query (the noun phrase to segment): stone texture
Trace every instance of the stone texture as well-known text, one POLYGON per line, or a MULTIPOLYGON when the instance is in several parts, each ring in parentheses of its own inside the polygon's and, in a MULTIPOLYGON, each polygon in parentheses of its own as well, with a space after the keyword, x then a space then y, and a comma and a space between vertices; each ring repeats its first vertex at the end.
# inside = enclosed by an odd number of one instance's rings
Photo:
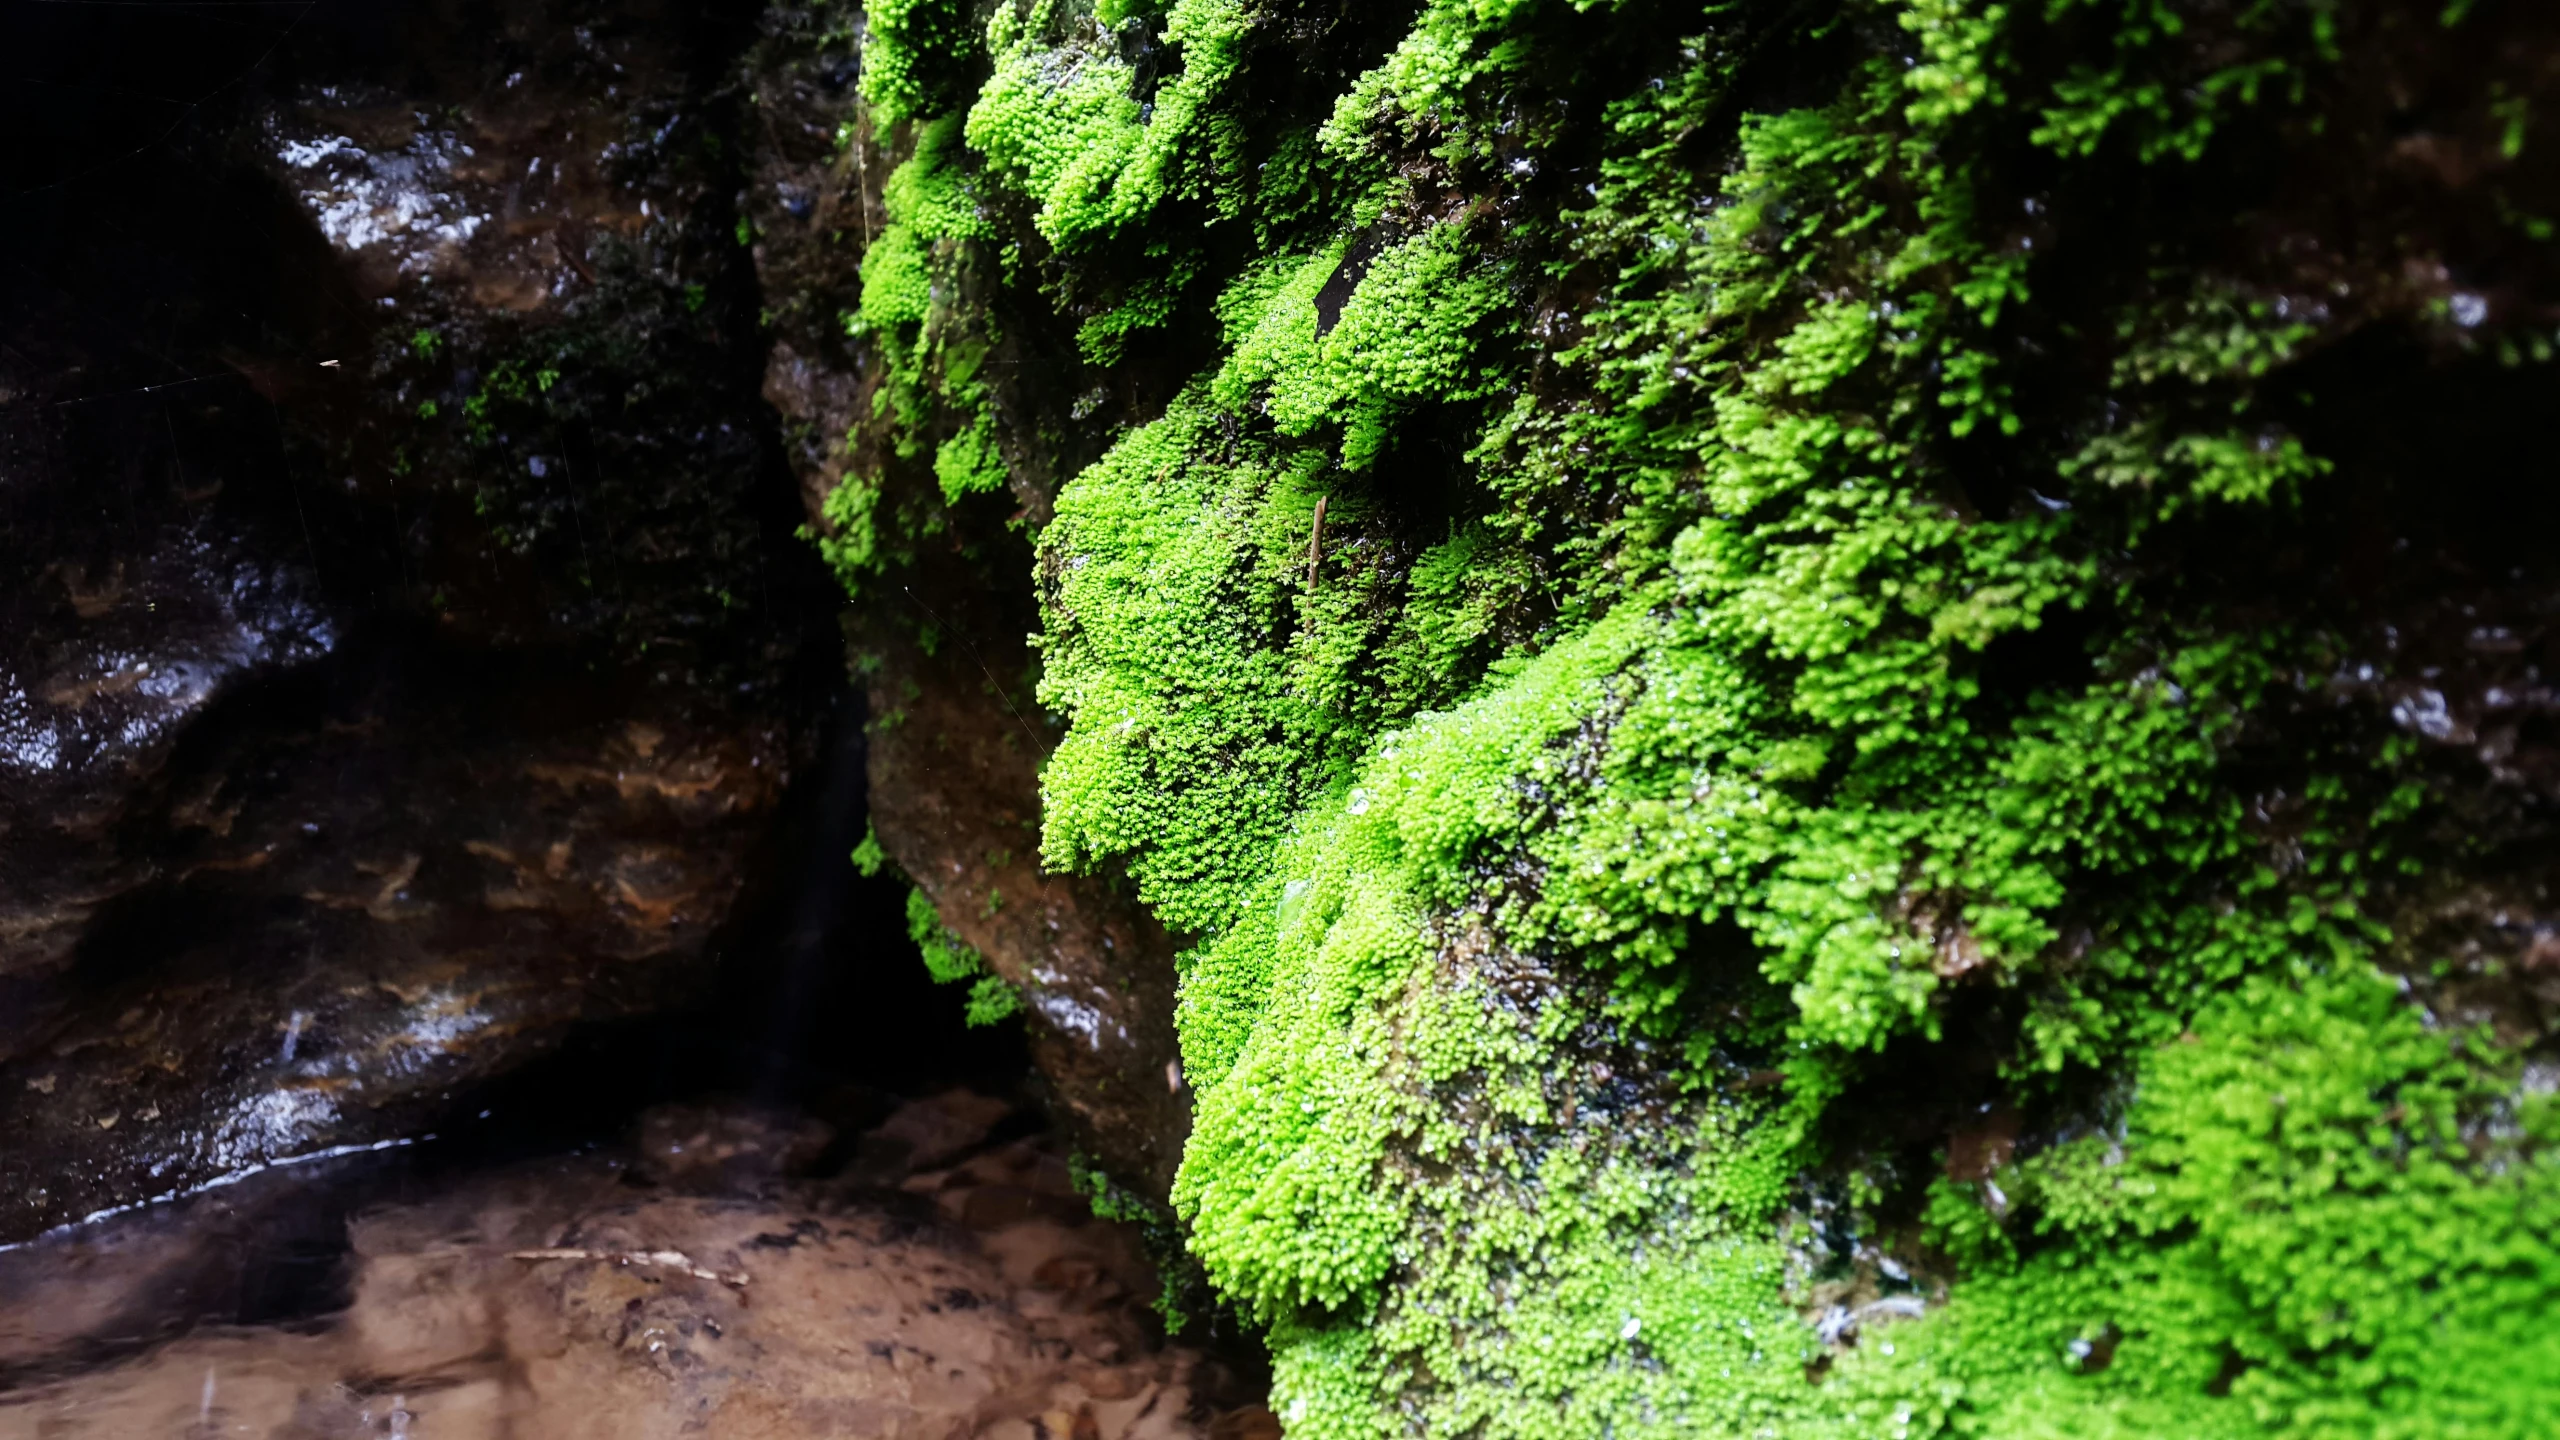
POLYGON ((315 19, 169 144, 64 183, 46 223, 16 227, 0 311, 0 1033, 0 1240, 316 1151, 412 1135, 484 1081, 591 1027, 693 999, 794 769, 812 752, 836 644, 761 402, 751 271, 733 233, 728 128, 735 120, 695 67, 724 43, 682 10, 566 4, 513 7, 495 23, 447 6, 315 19))
POLYGON ((101 1437, 153 1433, 295 1437, 350 1434, 608 1436, 708 1434, 752 1440, 861 1435, 890 1440, 1259 1440, 1279 1432, 1243 1378, 1203 1352, 1167 1342, 1147 1305, 1154 1283, 1130 1232, 1091 1217, 1051 1136, 1002 1140, 1005 1104, 954 1091, 893 1112, 850 1175, 821 1181, 792 1174, 802 1124, 704 1105, 642 1117, 639 1148, 537 1163, 474 1177, 365 1214, 347 1229, 345 1311, 285 1328, 201 1330, 124 1359, 50 1375, 34 1357, 79 1355, 82 1327, 113 1322, 100 1296, 132 1297, 185 1265, 186 1215, 0 1257, 0 1276, 16 1281, 0 1313, 0 1437, 101 1437))
MULTIPOLYGON (((895 146, 840 127, 853 111, 850 10, 776 6, 753 37, 706 11, 561 0, 485 16, 440 3, 311 19, 166 144, 65 168, 47 221, 18 228, 0 296, 0 464, 0 1241, 294 1157, 418 1134, 484 1083, 590 1028, 695 1002, 792 777, 806 767, 840 655, 835 592, 795 531, 862 453, 846 444, 878 377, 841 325, 895 146)), ((1053 734, 1031 698, 1024 541, 998 526, 987 553, 936 559, 853 621, 872 702, 871 799, 882 841, 952 926, 1024 994, 1034 1057, 1078 1143, 1126 1181, 1164 1193, 1189 1119, 1173 1055, 1171 941, 1111 881, 1039 872, 1036 774, 1053 734)), ((1045 482, 1027 466, 1019 503, 1039 511, 1045 482)))
MULTIPOLYGON (((1072 1134, 1122 1180, 1160 1197, 1168 1193, 1190 1117, 1173 1034, 1173 940, 1112 878, 1047 874, 1039 864, 1039 770, 1058 733, 1033 696, 1036 661, 1025 641, 1038 624, 1024 583, 1031 561, 1021 525, 1043 518, 1063 466, 1027 453, 1008 453, 1013 493, 980 503, 999 523, 958 511, 911 568, 861 595, 853 632, 871 702, 871 816, 882 847, 933 901, 942 921, 1023 995, 1035 1059, 1072 1134)), ((858 301, 863 248, 884 223, 880 189, 904 154, 905 135, 877 135, 855 105, 852 10, 829 4, 781 4, 768 7, 742 83, 755 96, 757 144, 745 203, 773 341, 762 392, 780 414, 811 525, 825 527, 819 505, 848 472, 874 474, 890 462, 864 436, 881 379, 878 354, 843 324, 858 301)), ((1009 348, 988 363, 1019 368, 1026 361, 1009 348)))

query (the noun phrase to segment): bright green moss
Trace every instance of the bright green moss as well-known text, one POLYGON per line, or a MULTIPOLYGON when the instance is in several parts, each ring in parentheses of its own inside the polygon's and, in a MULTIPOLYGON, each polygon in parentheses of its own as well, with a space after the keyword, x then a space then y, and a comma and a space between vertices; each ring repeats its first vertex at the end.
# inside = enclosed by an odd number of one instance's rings
POLYGON ((981 416, 976 424, 942 442, 935 459, 935 474, 945 501, 955 505, 967 494, 1002 490, 1008 479, 998 449, 991 416, 981 416))
POLYGON ((902 490, 877 473, 850 472, 823 503, 830 533, 819 540, 822 554, 849 588, 858 591, 884 571, 912 563, 917 543, 947 530, 944 507, 960 505, 967 496, 1004 490, 1009 478, 994 425, 991 394, 980 372, 996 333, 989 320, 958 305, 966 261, 990 232, 978 179, 960 143, 961 116, 948 113, 910 126, 913 150, 888 178, 881 191, 889 222, 862 255, 859 304, 845 319, 847 333, 875 344, 882 374, 872 405, 894 456, 901 460, 929 460, 933 491, 902 490))
POLYGON ((1214 103, 1220 86, 1233 75, 1254 17, 1238 0, 1177 0, 1160 19, 1096 14, 1086 18, 1064 0, 1034 0, 1028 7, 999 6, 987 32, 996 72, 970 110, 969 140, 984 152, 991 170, 1035 200, 1038 233, 1063 248, 1107 235, 1137 222, 1174 195, 1210 199, 1224 212, 1236 212, 1244 179, 1239 121, 1214 103), (1133 71, 1116 53, 1104 26, 1145 25, 1184 57, 1180 72, 1143 102, 1132 94, 1133 71))
POLYGON ((1499 380, 1476 360, 1479 335, 1500 309, 1504 293, 1497 281, 1471 268, 1472 248, 1457 225, 1439 225, 1388 247, 1369 265, 1330 330, 1320 334, 1316 292, 1347 258, 1338 246, 1303 268, 1266 314, 1215 384, 1221 399, 1241 396, 1267 385, 1267 413, 1282 435, 1301 436, 1330 421, 1342 428, 1341 458, 1350 470, 1368 469, 1391 434, 1400 410, 1421 402, 1446 403, 1481 400, 1499 380))
POLYGON ((918 945, 928 972, 938 984, 969 983, 965 1015, 971 1026, 993 1025, 1019 1012, 1022 1003, 1018 992, 990 970, 984 957, 944 926, 931 900, 919 889, 910 889, 906 916, 911 939, 918 945))
POLYGON ((1208 466, 1192 458, 1215 414, 1193 399, 1127 439, 1062 499, 1050 535, 1074 546, 1075 562, 1062 573, 1049 645, 1053 656, 1074 645, 1079 664, 1049 667, 1043 701, 1095 722, 1077 727, 1052 757, 1044 783, 1048 819, 1044 853, 1055 865, 1100 856, 1128 856, 1141 894, 1178 928, 1213 931, 1234 922, 1249 886, 1298 807, 1320 790, 1346 755, 1327 742, 1343 728, 1340 718, 1290 691, 1290 657, 1260 643, 1290 610, 1314 500, 1292 475, 1247 461, 1208 466), (1218 801, 1203 804, 1193 786, 1218 786, 1218 801), (1252 557, 1248 568, 1235 565, 1239 547, 1252 557))
POLYGON ((883 331, 921 323, 931 310, 931 281, 926 252, 913 227, 892 224, 865 252, 862 271, 863 283, 859 319, 863 325, 883 331))
POLYGON ((884 847, 880 844, 875 827, 866 822, 865 834, 849 857, 857 872, 866 878, 876 876, 891 863, 884 847))
MULTIPOLYGON (((1894 1357, 1862 1352, 1834 1378, 1857 1411, 1883 1415, 1899 1396, 1940 1387, 1973 1396, 1967 1428, 1998 1435, 2531 1435, 2560 1387, 2560 1358, 2542 1325, 2560 1271, 2551 1222, 2560 1194, 2542 1139, 2548 1097, 2506 1100, 2513 1072, 2463 1038, 2427 1028, 2378 976, 2352 970, 2258 976, 2196 1017, 2196 1029, 2144 1057, 2137 1096, 2120 1136, 2094 1135, 1992 1176, 1977 1188, 2012 1210, 2008 1231, 2040 1237, 2034 1259, 1991 1258, 1927 1323, 1898 1329, 1894 1357)), ((1941 1213, 1956 1225, 1985 1213, 1982 1198, 1951 1186, 1941 1213)))
POLYGON ((927 118, 948 113, 960 102, 983 51, 964 0, 871 0, 864 12, 866 31, 862 52, 861 92, 882 122, 927 118))
POLYGON ((1048 863, 1119 866, 1184 935, 1179 1026, 1198 1115, 1173 1200, 1211 1282, 1270 1329, 1292 1436, 2529 1434, 2560 1384, 2560 1355, 2533 1324, 2560 1302, 2550 1110, 2509 1048, 2427 1019, 2383 977, 2411 876, 2445 860, 2449 805, 2384 716, 2336 697, 2351 638, 2286 592, 2189 561, 2281 552, 2371 457, 2322 450, 2305 370, 2346 334, 2324 311, 2238 273, 2177 189, 2321 143, 2348 29, 2343 7, 1858 0, 1830 7, 1434 3, 1369 53, 1324 52, 1347 88, 1312 105, 1271 77, 1306 33, 1226 2, 1092 13, 1044 0, 994 12, 987 80, 933 166, 975 207, 937 222, 911 197, 865 267, 864 308, 949 500, 998 482, 983 317, 947 310, 959 276, 1002 273, 1014 316, 1044 311, 1105 380, 1217 344, 1062 490, 1040 544, 1045 703, 1071 723, 1043 776, 1048 863), (1962 1180, 1947 1117, 1917 1151, 1867 1111, 1930 1104, 1909 1056, 1951 1075, 1978 1049, 1984 1085, 2042 1117, 2032 1146, 1962 1180), (1143 84, 1113 28, 1136 24, 1176 58, 1143 84), (1869 1307, 1855 1333, 1821 1321, 1835 1291, 1869 1307))
POLYGON ((1060 23, 1058 0, 1036 0, 1026 18, 1009 7, 999 8, 989 31, 996 71, 970 109, 968 138, 986 157, 991 176, 1042 200, 1037 222, 1042 233, 1054 241, 1093 226, 1097 211, 1107 212, 1110 188, 1143 142, 1139 103, 1130 96, 1130 69, 1099 49, 1099 33, 1077 33, 1064 51, 1042 43, 1060 23))

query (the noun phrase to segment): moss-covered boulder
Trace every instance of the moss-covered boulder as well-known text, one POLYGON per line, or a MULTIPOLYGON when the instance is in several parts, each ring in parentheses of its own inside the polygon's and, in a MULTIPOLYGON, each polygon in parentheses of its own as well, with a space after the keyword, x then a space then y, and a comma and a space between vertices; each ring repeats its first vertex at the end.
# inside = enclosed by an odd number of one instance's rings
POLYGON ((1120 872, 1179 937, 1181 1058, 1198 1107, 1173 1200, 1211 1283, 1270 1330, 1293 1436, 2534 1434, 2560 1398, 2560 1109, 2552 1099, 2554 717, 2548 415, 2560 308, 2560 27, 2537 5, 2164 0, 1298 4, 903 0, 867 17, 860 122, 905 144, 843 318, 881 367, 863 431, 894 460, 852 469, 828 501, 830 557, 857 594, 886 595, 950 535, 1036 534, 1042 699, 1069 727, 1042 774, 1047 862, 1120 872))

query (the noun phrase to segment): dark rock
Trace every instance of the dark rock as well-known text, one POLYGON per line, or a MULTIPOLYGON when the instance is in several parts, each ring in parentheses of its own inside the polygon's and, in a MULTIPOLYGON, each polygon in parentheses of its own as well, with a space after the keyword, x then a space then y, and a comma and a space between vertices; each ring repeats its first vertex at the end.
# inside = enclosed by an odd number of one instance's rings
POLYGON ((722 45, 682 18, 629 7, 534 5, 485 21, 431 5, 313 21, 157 149, 98 149, 94 171, 61 165, 42 223, 12 223, 0 395, 0 1239, 316 1153, 413 1136, 479 1083, 603 1021, 662 1011, 704 991, 709 943, 731 913, 790 775, 812 747, 836 638, 758 396, 751 276, 734 232, 727 112, 697 68, 722 45))
MULTIPOLYGON (((1173 941, 1122 886, 1105 877, 1050 875, 1039 864, 1039 770, 1057 735, 1032 695, 1036 663, 1023 640, 1038 624, 1019 579, 1030 567, 1028 548, 1001 508, 1008 498, 1028 520, 1042 517, 1063 467, 1030 456, 1028 445, 986 525, 955 514, 947 555, 922 556, 911 570, 867 596, 854 632, 872 702, 871 816, 882 847, 935 904, 943 922, 1023 995, 1034 1058, 1070 1131, 1109 1171, 1161 1197, 1168 1193, 1190 1120, 1173 1031, 1173 941)), ((756 96, 754 183, 744 190, 773 343, 762 392, 783 418, 787 451, 814 527, 826 525, 819 506, 852 470, 875 473, 891 459, 868 450, 862 432, 882 380, 878 354, 843 324, 858 302, 861 254, 886 221, 879 196, 903 155, 903 136, 875 134, 839 76, 853 58, 849 6, 780 3, 767 9, 743 86, 756 96)))
POLYGON ((658 1106, 641 1115, 633 1142, 633 1173, 651 1185, 706 1192, 750 1189, 809 1172, 833 1140, 833 1129, 815 1118, 735 1104, 693 1103, 658 1106))
MULTIPOLYGON (((840 651, 833 589, 795 531, 846 472, 877 369, 841 325, 894 152, 853 130, 849 17, 777 7, 739 87, 730 61, 747 39, 684 11, 558 2, 482 17, 432 3, 314 20, 234 59, 247 72, 163 141, 103 125, 92 154, 11 161, 51 208, 11 233, 0 350, 0 1240, 283 1161, 415 1136, 489 1082, 593 1027, 693 1003, 792 776, 806 767, 840 651)), ((967 564, 919 576, 855 625, 875 698, 870 784, 883 841, 965 939, 1026 996, 1034 1054, 1079 1142, 1115 1173, 1164 1192, 1189 1118, 1173 1063, 1171 942, 1109 881, 1044 876, 1037 865, 1037 769, 1052 734, 1030 701, 1027 596, 981 594, 967 564), (928 652, 918 615, 955 624, 960 643, 928 652)), ((1023 574, 1028 552, 999 527, 1000 564, 1023 574)))
MULTIPOLYGON (((1114 1174, 1167 1195, 1189 1126, 1189 1093, 1181 1086, 1173 1028, 1173 945, 1161 926, 1123 890, 1099 878, 1050 875, 1038 863, 1038 770, 1047 746, 1013 706, 1029 709, 1027 697, 1007 698, 965 645, 929 657, 912 645, 883 646, 875 684, 903 702, 871 735, 872 816, 883 846, 935 902, 943 921, 1023 994, 1033 1054, 1070 1129, 1114 1174)), ((996 653, 1014 662, 1006 674, 1027 673, 1019 640, 996 653)))
POLYGON ((1014 1138, 909 1189, 848 1198, 823 1181, 753 1182, 697 1194, 635 1191, 622 1181, 647 1159, 612 1148, 457 1176, 377 1176, 370 1190, 347 1176, 316 1224, 308 1188, 263 1180, 0 1255, 0 1434, 64 1437, 237 1433, 286 1436, 708 1433, 743 1440, 838 1436, 1174 1440, 1271 1435, 1259 1369, 1168 1338, 1146 1302, 1155 1289, 1139 1234, 1085 1214, 1054 1136, 1014 1138), (221 1288, 275 1261, 279 1231, 325 1241, 330 1303, 293 1324, 234 1325, 221 1288))

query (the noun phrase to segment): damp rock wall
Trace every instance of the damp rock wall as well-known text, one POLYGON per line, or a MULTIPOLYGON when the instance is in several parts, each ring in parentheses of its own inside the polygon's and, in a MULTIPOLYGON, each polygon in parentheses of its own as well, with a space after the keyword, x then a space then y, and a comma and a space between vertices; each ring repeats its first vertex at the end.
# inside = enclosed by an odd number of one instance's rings
POLYGON ((840 137, 860 69, 852 12, 583 0, 508 9, 407 0, 270 18, 92 7, 12 18, 0 40, 59 82, 0 94, 16 145, 0 158, 0 1241, 295 1161, 477 1126, 489 1095, 565 1049, 619 1055, 633 1073, 581 1062, 569 1109, 705 1076, 771 1091, 849 1073, 906 1084, 1009 1051, 948 1036, 967 1013, 1026 1031, 1051 1108, 1095 1170, 1162 1198, 1190 1113, 1173 1037, 1172 940, 1121 881, 1047 872, 1038 861, 1038 768, 1058 733, 1036 700, 1029 537, 998 525, 860 607, 848 606, 803 528, 865 458, 844 442, 877 379, 842 323, 896 154, 840 137), (942 1014, 905 1017, 919 943, 938 971, 971 981, 942 1014), (896 859, 915 887, 902 924, 847 856, 869 812, 862 870, 896 859), (174 124, 136 97, 186 94, 174 124))
MULTIPOLYGON (((1056 1116, 1112 1183, 1159 1206, 1170 1189, 1191 1114, 1174 1036, 1174 941, 1121 875, 1042 863, 1039 771, 1063 730, 1039 701, 1032 535, 1048 514, 1059 478, 1098 452, 1108 427, 1063 424, 1048 442, 1065 448, 1010 470, 988 450, 965 491, 936 482, 929 433, 899 419, 916 411, 914 368, 858 323, 868 280, 894 234, 915 140, 906 127, 879 125, 861 98, 867 21, 851 6, 783 3, 766 8, 735 83, 754 97, 754 171, 742 196, 740 237, 754 259, 770 346, 762 392, 778 416, 816 548, 875 574, 848 596, 846 650, 868 700, 869 838, 856 863, 893 869, 913 884, 912 935, 976 1022, 1022 1026, 1056 1116)), ((980 352, 965 364, 1020 378, 1005 392, 1027 405, 1055 404, 1060 358, 1022 342, 980 352)))
POLYGON ((102 65, 130 82, 204 97, 154 130, 105 102, 95 130, 11 149, 0 359, 0 1241, 319 1153, 401 1143, 472 1115, 471 1095, 584 1034, 704 1002, 722 935, 752 895, 794 774, 810 767, 840 673, 823 575, 793 534, 798 512, 759 385, 752 274, 732 236, 733 113, 717 100, 719 32, 677 8, 525 6, 493 27, 453 6, 326 14, 277 28, 164 13, 13 20, 12 46, 65 84, 102 65))
POLYGON ((814 536, 865 619, 858 645, 911 760, 875 771, 883 848, 1005 980, 1032 974, 995 928, 1032 854, 1098 908, 1135 898, 1174 951, 1180 1082, 1194 1109, 1170 1203, 1211 1286, 1270 1335, 1290 1435, 2530 1435, 2560 1396, 2555 907, 2555 569, 2544 427, 2560 335, 2560 30, 2527 3, 1839 0, 1815 4, 887 1, 795 12, 772 36, 824 60, 760 74, 756 102, 797 128, 743 207, 783 346, 765 388, 801 430, 814 536), (1038 831, 939 846, 889 817, 984 772, 959 756, 1018 734, 1039 775, 1038 831))

